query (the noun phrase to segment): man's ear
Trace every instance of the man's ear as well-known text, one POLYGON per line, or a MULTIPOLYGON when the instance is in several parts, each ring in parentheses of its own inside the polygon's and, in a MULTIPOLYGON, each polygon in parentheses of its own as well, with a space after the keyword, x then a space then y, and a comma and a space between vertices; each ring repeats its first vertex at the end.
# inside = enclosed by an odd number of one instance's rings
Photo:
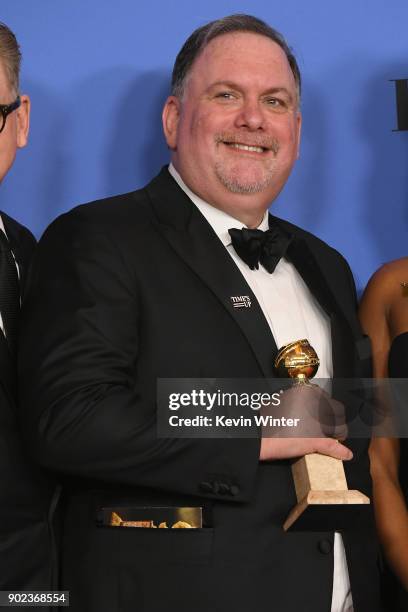
POLYGON ((298 111, 297 122, 297 154, 296 158, 298 159, 300 155, 300 148, 301 136, 302 120, 302 116, 300 111, 298 111))
POLYGON ((30 108, 31 106, 29 97, 26 95, 21 95, 21 105, 16 111, 17 119, 16 117, 17 141, 17 147, 21 148, 27 145, 29 129, 30 121, 30 108))
POLYGON ((177 138, 178 124, 180 115, 181 105, 179 98, 175 96, 169 96, 166 101, 163 109, 162 116, 163 129, 168 147, 172 150, 176 150, 177 138))

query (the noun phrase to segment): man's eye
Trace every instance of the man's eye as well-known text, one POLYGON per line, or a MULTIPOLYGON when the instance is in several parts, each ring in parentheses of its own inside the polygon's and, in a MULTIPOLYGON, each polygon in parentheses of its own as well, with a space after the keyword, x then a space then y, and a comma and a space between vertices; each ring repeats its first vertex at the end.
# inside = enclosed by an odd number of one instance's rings
POLYGON ((267 105, 279 107, 280 106, 284 106, 284 102, 281 100, 277 98, 273 97, 274 98, 269 98, 265 101, 269 104, 267 105))
POLYGON ((265 100, 267 105, 272 108, 282 112, 286 110, 288 106, 287 102, 285 100, 278 98, 274 97, 270 97, 272 98, 268 98, 265 100))
POLYGON ((228 100, 229 99, 233 99, 234 97, 234 95, 230 92, 220 92, 216 94, 216 97, 219 98, 228 100))

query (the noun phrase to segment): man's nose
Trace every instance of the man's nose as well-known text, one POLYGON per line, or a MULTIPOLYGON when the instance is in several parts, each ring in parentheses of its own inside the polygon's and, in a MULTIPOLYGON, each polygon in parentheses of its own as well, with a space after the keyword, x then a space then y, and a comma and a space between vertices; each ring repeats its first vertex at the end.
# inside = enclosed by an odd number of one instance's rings
POLYGON ((259 101, 257 100, 245 99, 243 103, 237 114, 235 122, 237 127, 245 127, 251 131, 264 129, 265 117, 259 101))

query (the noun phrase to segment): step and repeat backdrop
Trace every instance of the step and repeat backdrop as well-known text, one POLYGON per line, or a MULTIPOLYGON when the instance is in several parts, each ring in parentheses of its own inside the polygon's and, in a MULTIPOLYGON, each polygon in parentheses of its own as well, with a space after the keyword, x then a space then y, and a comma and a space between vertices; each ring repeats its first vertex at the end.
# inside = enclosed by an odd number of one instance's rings
POLYGON ((351 264, 359 290, 363 289, 371 273, 385 261, 408 255, 408 35, 408 3, 404 0, 345 0, 341 2, 287 0, 283 2, 211 0, 193 3, 189 0, 115 0, 15 0, 1 5, 0 18, 15 31, 23 52, 22 91, 32 98, 32 120, 29 146, 18 154, 17 161, 0 190, 0 207, 30 227, 38 238, 54 218, 77 204, 142 187, 169 158, 161 127, 161 107, 167 95, 173 61, 184 40, 197 26, 230 13, 251 13, 263 19, 282 32, 297 55, 303 77, 303 137, 300 157, 288 184, 273 206, 273 212, 312 231, 343 253, 351 264))

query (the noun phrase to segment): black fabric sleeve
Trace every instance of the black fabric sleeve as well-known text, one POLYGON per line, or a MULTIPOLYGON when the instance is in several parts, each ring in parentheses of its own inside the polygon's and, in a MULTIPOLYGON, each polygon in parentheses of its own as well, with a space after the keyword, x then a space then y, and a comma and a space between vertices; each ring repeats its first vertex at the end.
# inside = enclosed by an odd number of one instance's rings
POLYGON ((156 400, 138 377, 139 343, 140 326, 137 283, 117 245, 106 232, 86 223, 75 211, 60 218, 49 228, 40 242, 32 265, 22 316, 22 343, 20 356, 21 412, 22 423, 31 453, 39 463, 56 472, 118 484, 150 487, 181 493, 218 497, 217 487, 211 487, 214 477, 221 479, 232 491, 231 501, 245 501, 250 498, 255 482, 259 453, 260 440, 206 439, 158 439, 156 435, 156 400))

